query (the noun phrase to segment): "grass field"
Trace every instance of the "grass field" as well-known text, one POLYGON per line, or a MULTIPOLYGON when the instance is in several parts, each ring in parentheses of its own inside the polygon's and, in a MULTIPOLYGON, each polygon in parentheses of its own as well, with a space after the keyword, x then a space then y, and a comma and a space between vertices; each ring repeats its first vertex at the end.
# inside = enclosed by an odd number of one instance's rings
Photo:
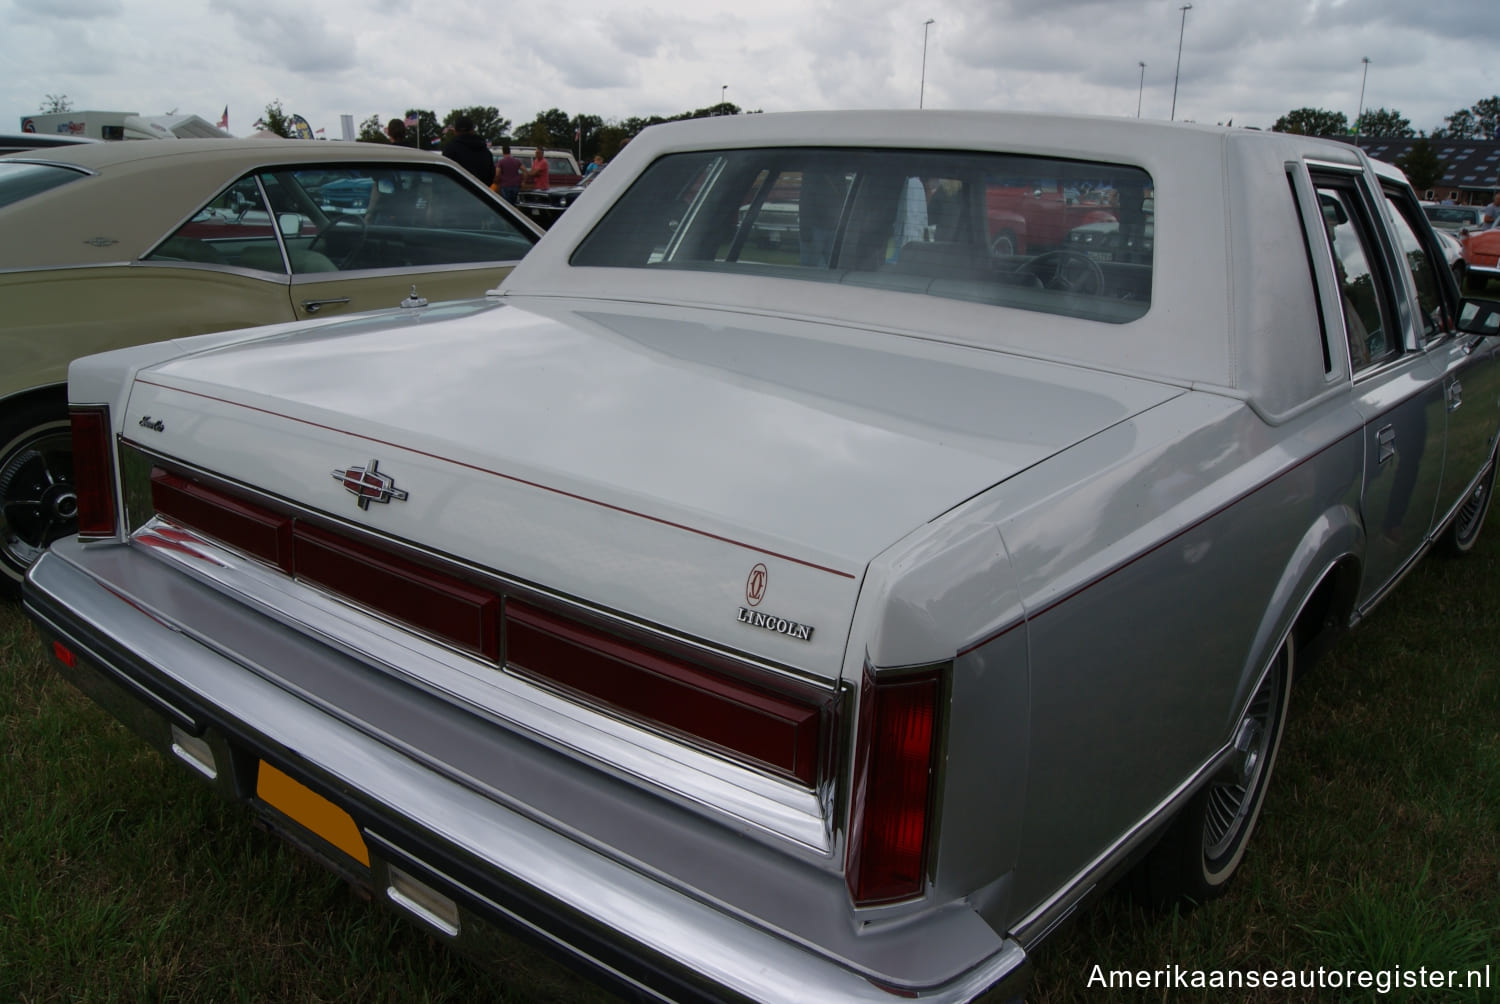
MULTIPOLYGON (((1300 679, 1272 792, 1231 895, 1185 915, 1146 915, 1121 894, 1107 894, 1037 952, 1033 1004, 1081 1000, 1500 1001, 1500 513, 1487 536, 1466 560, 1429 559, 1339 650, 1300 679), (1404 990, 1383 998, 1370 991, 1109 991, 1088 985, 1094 971, 1161 969, 1176 965, 1194 969, 1474 969, 1489 965, 1493 990, 1468 992, 1404 990)), ((484 969, 451 953, 415 926, 358 899, 342 884, 251 825, 247 811, 222 802, 184 768, 165 762, 54 675, 29 624, 13 604, 0 604, 0 1002, 330 1001, 585 1002, 614 999, 520 943, 484 969)))

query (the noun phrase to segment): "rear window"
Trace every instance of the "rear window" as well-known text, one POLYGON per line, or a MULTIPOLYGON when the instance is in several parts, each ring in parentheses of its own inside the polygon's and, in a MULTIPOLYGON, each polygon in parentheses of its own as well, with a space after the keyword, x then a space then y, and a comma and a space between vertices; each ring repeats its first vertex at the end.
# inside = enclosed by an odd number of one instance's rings
POLYGON ((0 208, 87 176, 85 172, 75 169, 54 165, 9 162, 0 159, 0 208))
POLYGON ((658 159, 639 177, 572 254, 572 265, 702 271, 840 283, 1001 305, 1118 323, 1136 319, 1150 309, 1155 196, 1150 175, 1134 166, 999 154, 887 149, 769 148, 672 154, 658 159))

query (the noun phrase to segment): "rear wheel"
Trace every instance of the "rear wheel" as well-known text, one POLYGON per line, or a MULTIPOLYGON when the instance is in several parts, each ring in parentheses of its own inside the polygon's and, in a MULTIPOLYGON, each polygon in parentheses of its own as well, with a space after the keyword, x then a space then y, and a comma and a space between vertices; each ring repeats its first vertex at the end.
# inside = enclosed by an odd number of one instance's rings
POLYGON ((1281 743, 1294 668, 1290 638, 1281 648, 1243 713, 1234 733, 1233 754, 1217 776, 1186 805, 1142 864, 1136 877, 1138 888, 1151 902, 1162 906, 1178 902, 1198 903, 1222 895, 1244 856, 1245 849, 1259 817, 1281 743))
POLYGON ((70 428, 65 405, 56 400, 33 402, 0 416, 0 595, 18 596, 22 577, 51 541, 77 531, 77 499, 73 482, 73 464, 70 428))

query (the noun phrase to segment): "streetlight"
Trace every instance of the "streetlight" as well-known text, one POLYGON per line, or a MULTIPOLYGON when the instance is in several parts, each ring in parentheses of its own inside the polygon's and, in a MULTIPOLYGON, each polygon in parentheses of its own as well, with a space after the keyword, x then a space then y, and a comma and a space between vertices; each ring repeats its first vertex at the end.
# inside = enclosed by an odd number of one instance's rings
POLYGON ((1174 75, 1174 86, 1170 120, 1175 122, 1175 107, 1180 69, 1181 56, 1186 13, 1193 8, 1191 3, 1186 3, 1179 8, 1181 12, 1181 19, 1179 37, 1179 45, 1176 68, 1174 75))
POLYGON ((1143 91, 1144 71, 1146 64, 1143 60, 1138 63, 1140 70, 1140 78, 1138 86, 1138 98, 1137 117, 1139 118, 1141 114, 1141 100, 1143 91))
POLYGON ((721 100, 720 104, 721 108, 721 115, 722 113, 722 107, 726 102, 727 84, 721 85, 721 100))
POLYGON ((1370 60, 1368 57, 1362 57, 1363 68, 1361 88, 1359 100, 1358 110, 1355 123, 1355 145, 1358 147, 1361 125, 1364 94, 1370 60))
POLYGON ((936 21, 930 18, 924 22, 923 55, 922 62, 921 85, 919 91, 919 110, 923 107, 925 92, 925 67, 927 50, 928 32, 929 27, 936 21))

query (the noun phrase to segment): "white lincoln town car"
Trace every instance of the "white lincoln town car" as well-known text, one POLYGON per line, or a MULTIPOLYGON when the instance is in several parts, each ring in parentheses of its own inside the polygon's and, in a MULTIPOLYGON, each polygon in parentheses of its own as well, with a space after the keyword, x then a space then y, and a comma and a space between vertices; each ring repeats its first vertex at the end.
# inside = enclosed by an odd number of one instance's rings
POLYGON ((1416 197, 1401 175, 1348 145, 1262 132, 1124 120, 924 111, 731 116, 646 129, 489 296, 378 312, 155 343, 76 360, 68 373, 80 533, 56 542, 29 572, 23 598, 66 676, 160 750, 360 886, 462 948, 498 924, 530 932, 621 992, 654 1000, 951 1001, 1023 993, 1031 951, 1067 915, 1123 874, 1154 901, 1201 900, 1223 893, 1241 862, 1272 778, 1297 669, 1367 614, 1429 549, 1470 550, 1488 511, 1500 427, 1499 304, 1461 298, 1416 197))

